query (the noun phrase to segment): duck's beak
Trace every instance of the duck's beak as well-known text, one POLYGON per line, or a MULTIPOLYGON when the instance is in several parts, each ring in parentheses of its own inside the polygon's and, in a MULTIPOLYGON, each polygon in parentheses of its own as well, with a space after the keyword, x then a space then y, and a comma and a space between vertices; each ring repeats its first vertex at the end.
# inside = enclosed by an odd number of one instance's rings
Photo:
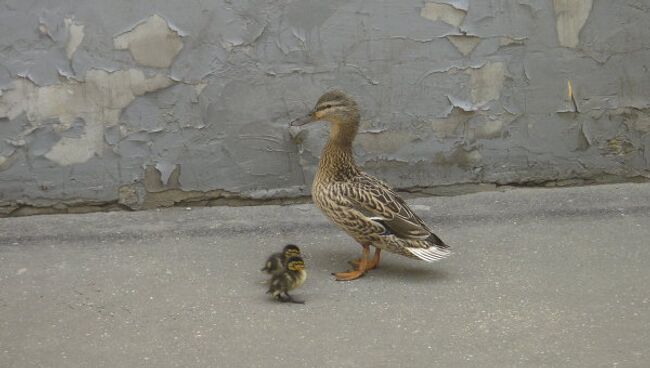
POLYGON ((315 120, 314 114, 315 113, 311 112, 310 113, 302 117, 300 117, 290 122, 289 126, 302 126, 317 120, 316 118, 315 120))

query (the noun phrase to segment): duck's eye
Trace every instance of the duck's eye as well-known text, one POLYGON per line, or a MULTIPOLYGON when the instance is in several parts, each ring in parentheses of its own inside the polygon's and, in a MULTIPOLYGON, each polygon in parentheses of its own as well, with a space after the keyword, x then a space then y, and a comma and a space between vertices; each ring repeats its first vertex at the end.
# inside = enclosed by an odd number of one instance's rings
POLYGON ((331 108, 333 106, 330 104, 328 104, 323 106, 318 110, 323 110, 331 108))

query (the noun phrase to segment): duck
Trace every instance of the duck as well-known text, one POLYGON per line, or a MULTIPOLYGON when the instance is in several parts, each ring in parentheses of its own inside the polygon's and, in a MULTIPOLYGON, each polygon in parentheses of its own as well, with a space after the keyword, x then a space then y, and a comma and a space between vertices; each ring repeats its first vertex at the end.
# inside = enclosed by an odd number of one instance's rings
POLYGON ((296 301, 288 292, 301 286, 305 281, 307 277, 304 260, 299 256, 294 256, 287 259, 285 268, 280 272, 273 275, 271 279, 269 288, 267 292, 269 294, 275 299, 282 302, 290 302, 300 304, 304 304, 304 301, 296 301))
POLYGON ((283 271, 287 259, 293 256, 300 256, 301 254, 300 248, 294 244, 287 244, 281 252, 274 253, 270 255, 261 271, 272 275, 273 274, 283 271))
POLYGON ((353 157, 353 142, 359 130, 360 112, 357 103, 343 91, 331 90, 322 95, 309 113, 292 121, 289 126, 300 126, 319 121, 329 123, 329 138, 322 151, 311 189, 312 200, 325 216, 362 246, 362 257, 352 261, 353 270, 333 273, 337 281, 349 281, 357 279, 378 266, 382 250, 422 261, 431 262, 448 257, 451 253, 450 246, 443 242, 408 205, 393 188, 383 181, 360 170, 353 157), (369 257, 371 246, 375 249, 373 257, 369 257))

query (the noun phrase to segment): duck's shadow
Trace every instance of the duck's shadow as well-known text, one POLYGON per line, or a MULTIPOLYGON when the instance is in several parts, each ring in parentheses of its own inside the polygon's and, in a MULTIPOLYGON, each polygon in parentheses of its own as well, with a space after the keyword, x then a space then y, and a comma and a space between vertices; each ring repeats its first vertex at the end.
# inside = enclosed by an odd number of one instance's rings
POLYGON ((436 266, 428 264, 424 267, 418 265, 416 266, 405 265, 387 262, 385 263, 381 263, 377 269, 370 271, 373 278, 388 280, 398 280, 413 283, 427 283, 447 280, 451 277, 450 273, 444 270, 433 268, 436 266))
MULTIPOLYGON (((368 276, 372 276, 372 278, 395 281, 416 282, 427 282, 448 280, 451 276, 450 273, 445 270, 436 267, 436 263, 429 264, 422 261, 408 259, 383 252, 381 261, 375 270, 369 271, 368 276)), ((341 249, 321 249, 307 251, 308 256, 307 261, 309 267, 316 269, 323 269, 333 272, 339 272, 353 269, 348 262, 359 257, 361 253, 356 253, 341 249)))

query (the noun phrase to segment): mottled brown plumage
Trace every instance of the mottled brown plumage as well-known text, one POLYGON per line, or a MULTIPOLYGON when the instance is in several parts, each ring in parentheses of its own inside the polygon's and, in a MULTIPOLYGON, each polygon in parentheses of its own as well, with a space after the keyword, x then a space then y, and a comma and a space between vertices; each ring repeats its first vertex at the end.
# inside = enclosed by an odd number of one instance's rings
POLYGON ((335 274, 338 280, 353 280, 363 275, 366 271, 375 267, 379 261, 381 250, 431 262, 450 255, 449 247, 429 229, 427 225, 417 216, 392 188, 382 181, 364 173, 356 165, 353 157, 352 144, 358 130, 359 122, 359 110, 356 103, 341 91, 331 91, 324 94, 318 101, 315 107, 307 116, 293 121, 291 125, 298 126, 314 121, 326 121, 330 123, 330 132, 329 139, 322 152, 317 172, 312 185, 312 197, 315 203, 327 217, 363 246, 363 256, 356 262, 356 270, 335 274), (375 255, 372 260, 367 259, 370 245, 376 248, 375 255))

